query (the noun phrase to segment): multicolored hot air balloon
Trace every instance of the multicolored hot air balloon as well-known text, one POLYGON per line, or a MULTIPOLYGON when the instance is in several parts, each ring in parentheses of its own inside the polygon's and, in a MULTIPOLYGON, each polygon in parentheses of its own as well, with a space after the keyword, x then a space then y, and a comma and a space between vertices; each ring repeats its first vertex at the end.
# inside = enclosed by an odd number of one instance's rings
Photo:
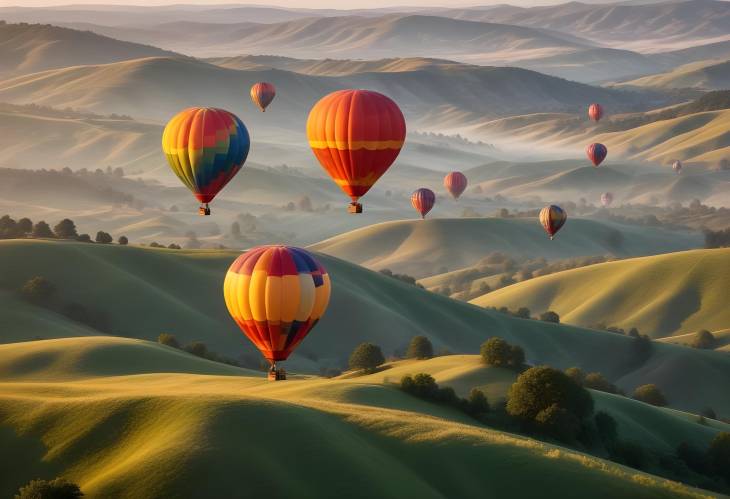
POLYGON ((601 204, 605 207, 606 207, 610 206, 613 200, 613 194, 610 192, 604 192, 601 196, 600 201, 601 199, 601 204))
POLYGON ((567 218, 567 214, 563 209, 556 205, 550 205, 545 207, 540 211, 539 220, 544 229, 552 240, 554 236, 561 228, 564 224, 567 218))
POLYGON ((310 147, 324 169, 352 201, 348 209, 352 213, 362 213, 362 207, 358 201, 386 171, 396 159, 403 145, 406 134, 405 120, 398 106, 389 98, 379 93, 365 90, 341 90, 329 94, 316 103, 310 112, 306 128, 310 147))
POLYGON ((672 165, 672 170, 678 174, 682 174, 681 173, 683 166, 680 160, 675 160, 672 165))
POLYGON ((276 367, 276 361, 285 361, 322 317, 328 305, 331 289, 330 277, 324 267, 306 250, 295 247, 279 245, 255 247, 239 256, 230 267, 224 280, 224 297, 229 313, 242 331, 272 364, 271 379, 283 379, 276 367))
POLYGON ((250 94, 252 101, 259 107, 262 112, 264 112, 268 106, 273 100, 276 94, 275 88, 273 84, 266 82, 258 82, 251 87, 250 94))
POLYGON ((597 103, 591 103, 588 108, 588 115, 590 120, 597 122, 601 119, 604 113, 603 107, 597 103))
POLYGON ((164 130, 162 138, 162 149, 172 170, 178 177, 193 193, 200 203, 205 203, 199 210, 200 215, 210 215, 210 209, 208 205, 218 193, 241 169, 247 157, 250 147, 250 139, 247 129, 241 120, 233 114, 225 110, 213 108, 189 108, 179 113, 170 120, 164 130))
POLYGON ((421 214, 422 219, 424 219, 426 214, 432 209, 435 203, 435 193, 431 190, 427 188, 420 188, 413 192, 411 199, 412 206, 421 214))
POLYGON ((444 186, 453 197, 454 199, 458 199, 467 187, 467 179, 465 175, 461 172, 455 171, 456 172, 451 172, 445 176, 444 181, 444 186))
POLYGON ((596 167, 600 165, 607 155, 607 149, 605 145, 598 143, 594 143, 586 146, 586 154, 593 164, 596 167))

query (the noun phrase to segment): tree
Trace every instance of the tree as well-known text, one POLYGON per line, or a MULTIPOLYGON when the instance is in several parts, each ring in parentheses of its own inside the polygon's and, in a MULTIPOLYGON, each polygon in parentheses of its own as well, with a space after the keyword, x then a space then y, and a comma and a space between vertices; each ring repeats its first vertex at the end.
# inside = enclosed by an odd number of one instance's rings
POLYGON ((60 221, 54 228, 55 236, 61 239, 76 239, 78 236, 77 230, 74 222, 67 218, 60 221))
POLYGON ((618 435, 617 428, 617 424, 614 418, 609 414, 600 410, 594 415, 594 420, 598 434, 605 447, 608 447, 616 441, 618 435))
POLYGON ((558 324, 560 323, 560 318, 558 314, 556 312, 552 311, 547 311, 543 313, 542 313, 539 318, 541 321, 550 322, 558 324))
POLYGON ((202 342, 194 341, 196 342, 192 342, 185 346, 185 351, 194 355, 200 357, 206 358, 209 354, 208 350, 206 345, 202 342))
POLYGON ((676 454, 679 459, 685 463, 688 468, 698 473, 705 474, 708 470, 707 455, 695 447, 684 441, 677 446, 676 454))
POLYGON ((586 388, 592 389, 608 393, 617 393, 618 391, 615 385, 606 379, 602 374, 597 372, 593 372, 586 375, 583 385, 586 388))
POLYGON ((586 376, 584 371, 577 367, 572 367, 565 370, 565 374, 573 380, 577 385, 583 386, 586 376))
POLYGON ((77 499, 84 496, 78 485, 65 479, 59 477, 49 481, 38 479, 32 481, 19 489, 18 494, 15 495, 15 499, 77 499))
POLYGON ((298 208, 302 211, 308 212, 312 212, 313 208, 312 203, 309 197, 305 195, 298 200, 297 205, 298 203, 298 208))
POLYGON ((704 349, 713 349, 716 344, 716 339, 714 335, 709 331, 704 328, 696 333, 690 344, 693 348, 704 349))
POLYGON ((0 218, 0 239, 11 239, 17 237, 19 233, 16 221, 9 216, 5 215, 0 218))
POLYGON ((28 218, 21 218, 17 223, 17 229, 20 235, 26 236, 33 231, 33 225, 32 221, 28 218))
POLYGON ((175 348, 180 348, 180 345, 178 341, 175 336, 169 333, 161 333, 158 337, 157 341, 160 344, 168 346, 175 348))
POLYGON ((32 238, 53 238, 55 237, 49 225, 44 221, 38 221, 34 226, 32 232, 32 238))
POLYGON ((714 472, 721 476, 730 484, 730 433, 726 432, 719 432, 713 439, 710 444, 707 454, 708 461, 710 466, 714 472))
POLYGON ((129 241, 127 237, 125 236, 120 236, 118 239, 118 244, 121 245, 128 245, 129 241))
POLYGON ((632 396, 636 400, 656 406, 662 407, 667 405, 667 400, 656 384, 646 384, 636 388, 632 396))
POLYGON ((470 392, 467 401, 467 412, 473 416, 477 416, 481 414, 487 413, 491 410, 486 395, 480 390, 474 387, 470 392))
POLYGON ((540 366, 531 368, 519 375, 516 381, 509 389, 506 409, 509 414, 528 421, 535 421, 538 414, 555 404, 581 420, 589 416, 593 411, 593 401, 588 391, 580 386, 563 372, 548 366, 540 366))
POLYGON ((373 371, 380 365, 386 361, 379 346, 369 343, 362 343, 355 348, 349 358, 349 365, 351 369, 359 369, 367 371, 373 371))
POLYGON ((520 307, 515 313, 514 315, 519 318, 529 319, 530 317, 530 312, 528 308, 526 307, 520 307))
POLYGON ((424 336, 416 336, 412 338, 405 357, 419 359, 428 359, 433 357, 433 347, 429 339, 424 336))
POLYGON ((21 295, 28 301, 37 305, 48 305, 56 291, 55 285, 42 276, 36 276, 27 281, 21 288, 21 295))
POLYGON ((95 240, 97 243, 104 244, 109 244, 113 242, 113 238, 112 237, 109 233, 102 231, 98 231, 96 235, 95 240))
POLYGON ((575 440, 580 430, 581 423, 577 416, 573 414, 565 408, 556 403, 554 403, 537 413, 534 420, 542 431, 560 440, 569 442, 575 440))
POLYGON ((85 234, 81 234, 76 237, 76 240, 80 242, 90 243, 92 242, 91 237, 89 234, 83 233, 85 234))
POLYGON ((503 339, 498 337, 492 337, 480 346, 480 353, 482 361, 489 366, 502 367, 506 367, 510 365, 512 357, 511 345, 503 339))

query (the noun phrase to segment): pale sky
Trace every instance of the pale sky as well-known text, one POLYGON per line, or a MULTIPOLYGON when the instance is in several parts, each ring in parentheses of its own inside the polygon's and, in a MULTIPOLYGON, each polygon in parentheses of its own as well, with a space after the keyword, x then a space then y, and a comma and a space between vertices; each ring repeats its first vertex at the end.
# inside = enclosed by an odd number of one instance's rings
POLYGON ((69 5, 141 5, 148 6, 185 4, 206 5, 265 5, 296 8, 326 8, 349 9, 390 7, 407 6, 436 6, 457 7, 479 5, 488 5, 496 3, 510 3, 515 5, 560 3, 560 2, 548 0, 537 1, 529 0, 506 1, 502 0, 477 0, 471 1, 467 0, 454 2, 447 0, 301 0, 272 0, 260 3, 254 2, 249 3, 238 0, 156 0, 148 2, 141 0, 117 0, 106 2, 98 0, 0 0, 0 7, 18 6, 25 7, 35 7, 69 5))

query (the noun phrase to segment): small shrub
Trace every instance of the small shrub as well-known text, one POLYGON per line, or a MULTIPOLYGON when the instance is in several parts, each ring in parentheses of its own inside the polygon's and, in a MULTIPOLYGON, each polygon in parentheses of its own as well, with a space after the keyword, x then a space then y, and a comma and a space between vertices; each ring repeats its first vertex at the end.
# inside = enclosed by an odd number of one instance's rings
POLYGON ((157 341, 160 344, 168 346, 175 348, 180 348, 180 344, 174 335, 169 333, 161 333, 158 337, 157 341))
POLYGON ((95 242, 101 244, 109 244, 113 242, 113 238, 112 237, 109 233, 102 231, 98 231, 95 238, 95 242))
POLYGON ((121 245, 128 245, 129 241, 127 237, 125 236, 120 236, 118 239, 118 244, 121 245))
POLYGON ((667 405, 667 401, 660 389, 654 384, 646 384, 636 388, 632 396, 636 400, 656 406, 663 407, 667 405))
POLYGON ((36 276, 27 281, 21 288, 20 292, 23 298, 32 303, 38 305, 47 306, 57 291, 55 285, 45 278, 41 276, 36 276))
POLYGON ((541 321, 550 322, 558 324, 560 323, 560 318, 558 314, 556 312, 552 311, 547 311, 543 313, 542 313, 539 318, 541 321))
POLYGON ((601 373, 594 372, 586 375, 583 385, 587 388, 608 393, 616 394, 618 391, 617 387, 606 379, 601 373))
POLYGON ((190 343, 184 347, 185 351, 199 357, 206 358, 209 356, 208 348, 205 344, 201 342, 196 341, 190 343))
POLYGON ((578 385, 583 386, 585 381, 586 375, 584 371, 577 367, 572 367, 565 370, 565 374, 578 384, 578 385))
POLYGON ((709 331, 704 329, 697 332, 692 340, 690 344, 693 348, 704 349, 711 349, 715 348, 716 344, 716 337, 709 331))

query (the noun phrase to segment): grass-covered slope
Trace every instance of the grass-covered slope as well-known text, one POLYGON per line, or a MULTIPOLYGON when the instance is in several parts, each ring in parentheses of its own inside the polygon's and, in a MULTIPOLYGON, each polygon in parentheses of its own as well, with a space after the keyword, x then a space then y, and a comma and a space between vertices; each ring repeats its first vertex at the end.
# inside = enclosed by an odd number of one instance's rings
POLYGON ((93 338, 68 340, 76 345, 59 351, 57 340, 0 346, 0 365, 7 375, 18 371, 18 357, 39 365, 50 355, 73 370, 79 348, 91 356, 116 352, 105 362, 82 372, 70 372, 64 383, 50 381, 42 368, 37 379, 28 371, 18 377, 0 382, 0 443, 14 458, 0 468, 0 495, 9 496, 30 479, 63 475, 79 483, 87 497, 227 497, 252 494, 273 497, 534 497, 550 490, 552 496, 571 498, 614 498, 705 497, 705 493, 580 453, 482 427, 461 414, 419 400, 374 380, 358 378, 349 380, 308 379, 274 383, 239 372, 220 377, 197 369, 188 357, 147 343, 130 340, 93 338), (133 363, 137 357, 154 357, 178 374, 150 374, 133 363))
POLYGON ((710 250, 697 250, 638 258, 589 266, 525 281, 487 294, 472 301, 477 305, 515 308, 526 305, 534 315, 551 309, 559 314, 563 322, 585 326, 601 323, 627 328, 638 327, 641 332, 657 337, 691 333, 700 329, 719 330, 727 328, 730 323, 730 309, 726 300, 730 289, 730 249, 714 249, 710 250))
POLYGON ((587 219, 569 219, 557 237, 551 242, 536 219, 467 218, 453 219, 410 220, 380 223, 337 236, 311 246, 315 250, 377 270, 386 268, 420 277, 442 273, 444 268, 452 270, 473 264, 493 251, 501 251, 511 255, 551 259, 578 256, 612 254, 619 256, 634 256, 681 250, 699 246, 701 237, 699 233, 669 231, 657 228, 648 228, 587 219))
MULTIPOLYGON (((730 413, 730 401, 720 383, 712 383, 699 392, 692 384, 702 379, 727 379, 730 375, 730 358, 720 352, 701 351, 668 344, 656 344, 653 352, 643 365, 632 364, 632 343, 628 337, 535 321, 518 319, 440 296, 321 253, 319 257, 331 276, 333 287, 332 300, 324 317, 287 363, 290 369, 311 372, 323 367, 343 367, 355 346, 366 341, 380 345, 386 355, 405 348, 414 335, 427 335, 437 348, 457 353, 476 353, 486 338, 497 335, 524 347, 529 362, 565 368, 576 365, 587 370, 600 371, 628 391, 640 384, 654 382, 664 389, 674 407, 697 411, 710 406, 720 413, 730 413)), ((111 334, 154 340, 161 332, 174 333, 183 344, 195 340, 206 342, 210 349, 233 358, 245 353, 255 363, 260 356, 238 330, 225 309, 221 288, 225 272, 238 253, 226 251, 185 251, 41 241, 0 241, 0 285, 10 297, 30 278, 41 274, 57 286, 56 306, 78 302, 91 311, 107 312, 111 334)), ((40 336, 44 338, 100 334, 53 312, 28 305, 18 306, 18 298, 0 300, 0 332, 2 342, 15 342, 40 336), (53 324, 45 332, 38 317, 53 324)))

